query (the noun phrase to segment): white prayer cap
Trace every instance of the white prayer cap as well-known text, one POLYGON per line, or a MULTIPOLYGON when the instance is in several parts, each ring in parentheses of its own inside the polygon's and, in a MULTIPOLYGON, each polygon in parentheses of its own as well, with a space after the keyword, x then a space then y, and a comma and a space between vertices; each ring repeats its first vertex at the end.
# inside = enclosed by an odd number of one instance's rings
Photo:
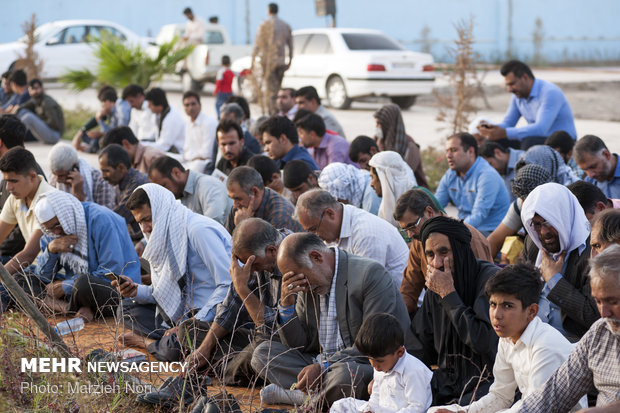
POLYGON ((492 122, 489 118, 482 116, 476 118, 469 124, 468 128, 468 132, 472 135, 478 134, 479 133, 477 128, 480 123, 482 122, 490 124, 492 124, 492 122))
POLYGON ((53 218, 57 215, 47 197, 42 195, 37 202, 34 210, 37 220, 41 223, 47 222, 53 218))

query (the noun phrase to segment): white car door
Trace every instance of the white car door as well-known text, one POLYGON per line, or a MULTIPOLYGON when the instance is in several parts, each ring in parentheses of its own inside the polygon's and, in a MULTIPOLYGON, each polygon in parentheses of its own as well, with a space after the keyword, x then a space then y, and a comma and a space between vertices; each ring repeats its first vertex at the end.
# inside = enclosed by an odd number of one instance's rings
POLYGON ((328 35, 323 33, 315 33, 310 35, 305 44, 302 55, 296 56, 293 59, 295 67, 296 88, 311 85, 316 88, 320 96, 325 96, 325 79, 329 69, 333 56, 333 52, 328 35), (295 62, 296 58, 300 60, 295 62))
POLYGON ((45 77, 56 78, 62 76, 68 69, 80 69, 85 66, 89 58, 92 54, 92 50, 86 41, 89 35, 88 26, 82 25, 73 25, 65 28, 49 38, 40 48, 39 53, 43 61, 45 77))

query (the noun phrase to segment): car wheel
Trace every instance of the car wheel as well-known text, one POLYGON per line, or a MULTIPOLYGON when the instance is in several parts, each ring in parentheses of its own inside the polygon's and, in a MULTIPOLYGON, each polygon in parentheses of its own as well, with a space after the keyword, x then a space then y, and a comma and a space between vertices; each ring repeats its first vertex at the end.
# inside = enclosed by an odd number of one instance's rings
POLYGON ((201 92, 203 88, 204 84, 193 79, 192 79, 191 75, 187 72, 184 72, 182 78, 182 88, 184 92, 187 91, 201 92))
POLYGON ((397 105, 402 109, 404 110, 409 108, 415 104, 417 97, 418 96, 395 96, 390 98, 393 103, 397 105))
POLYGON ((348 97, 344 83, 340 76, 335 75, 329 78, 327 82, 326 89, 326 93, 330 106, 337 109, 347 109, 351 106, 352 100, 348 97))

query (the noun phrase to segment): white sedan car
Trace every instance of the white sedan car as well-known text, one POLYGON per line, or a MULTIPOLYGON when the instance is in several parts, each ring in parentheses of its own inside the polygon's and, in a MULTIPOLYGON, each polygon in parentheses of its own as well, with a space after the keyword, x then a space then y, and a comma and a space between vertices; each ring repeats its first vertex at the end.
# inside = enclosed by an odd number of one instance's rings
MULTIPOLYGON (((402 108, 407 108, 413 105, 418 95, 431 93, 434 85, 434 61, 431 55, 407 50, 395 41, 379 31, 364 29, 320 28, 293 31, 294 52, 291 67, 285 74, 282 86, 298 89, 305 86, 314 86, 322 98, 326 98, 330 106, 341 109, 350 107, 352 100, 369 97, 379 96, 388 97, 402 108)), ((235 62, 233 69, 242 75, 248 72, 251 60, 247 57, 235 62)), ((240 75, 239 84, 242 89, 245 85, 244 78, 240 75)))
MULTIPOLYGON (((142 38, 123 26, 108 21, 98 20, 62 20, 43 24, 35 30, 36 41, 34 49, 42 60, 43 64, 42 78, 47 79, 55 79, 64 74, 67 70, 86 68, 92 71, 96 66, 92 45, 88 43, 88 39, 99 38, 102 32, 107 32, 116 37, 132 44, 140 44, 146 46, 148 39, 142 38)), ((23 55, 26 48, 26 36, 15 42, 0 44, 0 71, 12 70, 20 55, 23 55)))

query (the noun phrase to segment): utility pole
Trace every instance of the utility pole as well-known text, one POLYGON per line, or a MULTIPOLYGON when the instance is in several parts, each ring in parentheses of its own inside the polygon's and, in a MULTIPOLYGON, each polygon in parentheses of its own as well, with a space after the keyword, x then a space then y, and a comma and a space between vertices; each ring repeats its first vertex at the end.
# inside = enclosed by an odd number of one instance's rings
POLYGON ((507 61, 513 57, 513 40, 512 31, 513 9, 513 0, 508 0, 508 10, 507 33, 507 46, 506 55, 507 61))
POLYGON ((250 0, 245 0, 245 16, 246 36, 246 44, 251 44, 251 38, 250 17, 250 0))

